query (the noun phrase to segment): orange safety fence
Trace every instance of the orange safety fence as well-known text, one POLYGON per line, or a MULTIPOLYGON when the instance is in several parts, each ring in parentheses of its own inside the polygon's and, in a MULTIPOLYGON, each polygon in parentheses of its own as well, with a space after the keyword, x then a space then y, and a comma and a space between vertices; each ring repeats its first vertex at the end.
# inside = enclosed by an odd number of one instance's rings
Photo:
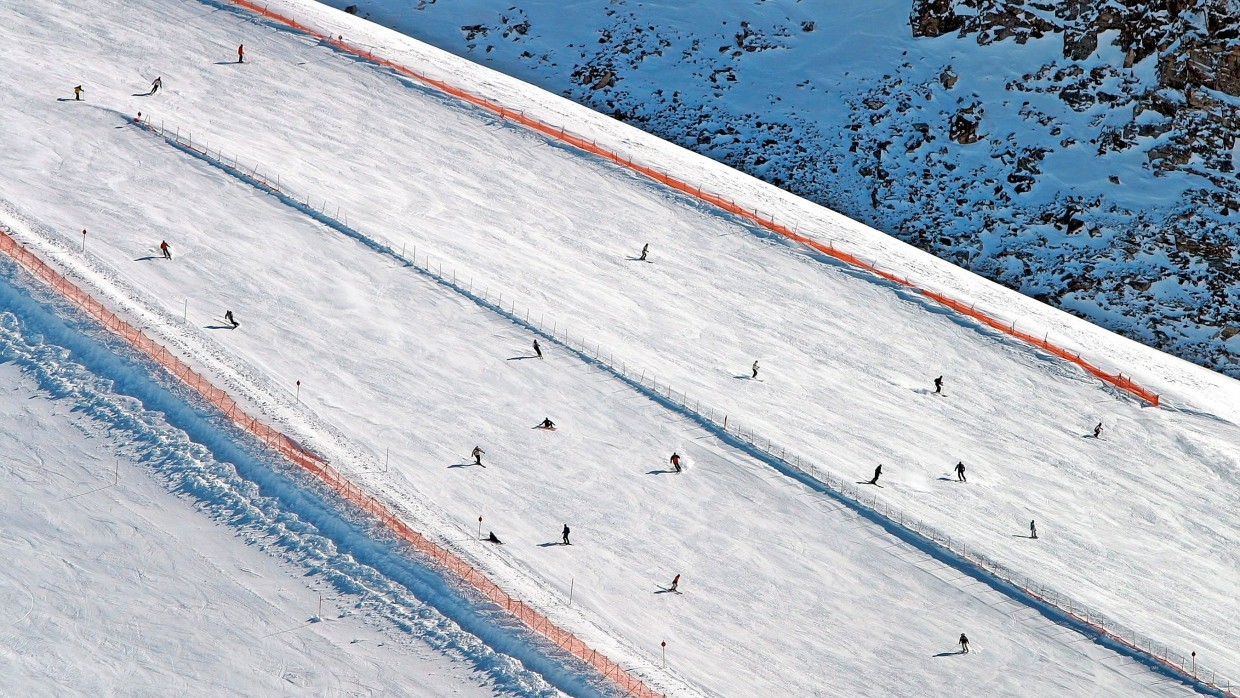
POLYGON ((384 504, 360 488, 322 459, 279 431, 247 414, 235 400, 185 363, 182 359, 117 315, 17 242, 0 226, 0 251, 5 253, 165 368, 218 408, 236 424, 315 476, 353 504, 378 518, 387 529, 452 571, 536 632, 588 663, 632 695, 641 698, 664 698, 662 694, 650 688, 616 663, 592 649, 570 632, 558 627, 542 614, 525 603, 513 597, 456 554, 430 540, 403 521, 384 504))
POLYGON ((280 23, 308 34, 331 46, 366 59, 435 87, 444 92, 560 141, 645 175, 660 183, 746 219, 766 229, 803 244, 831 257, 871 272, 887 280, 919 293, 999 331, 1034 345, 1081 367, 1098 378, 1157 406, 1160 396, 1121 374, 1111 374, 1093 365, 1079 355, 1030 334, 1016 330, 1014 323, 1008 324, 940 293, 924 289, 905 279, 883 271, 853 255, 799 234, 772 219, 763 217, 755 210, 748 210, 719 195, 707 192, 646 165, 635 163, 629 158, 599 146, 595 141, 567 132, 564 127, 553 126, 439 80, 427 76, 367 50, 354 47, 343 40, 310 28, 294 20, 248 0, 228 0, 280 23))

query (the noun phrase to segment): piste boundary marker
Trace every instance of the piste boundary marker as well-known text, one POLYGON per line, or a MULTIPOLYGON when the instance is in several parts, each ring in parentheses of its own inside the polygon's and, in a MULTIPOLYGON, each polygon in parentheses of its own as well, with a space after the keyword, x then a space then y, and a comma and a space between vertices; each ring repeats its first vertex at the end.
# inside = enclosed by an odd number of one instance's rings
POLYGON ((379 500, 363 490, 325 461, 284 434, 245 412, 231 396, 188 366, 181 358, 116 314, 19 243, 0 224, 0 250, 15 261, 163 367, 224 413, 233 423, 250 433, 293 463, 302 467, 355 506, 379 519, 388 530, 450 570, 531 629, 590 665, 631 695, 640 698, 666 698, 616 663, 587 645, 572 633, 559 627, 543 614, 512 596, 459 556, 416 531, 379 500))
POLYGON ((1159 395, 1120 373, 1109 373, 1074 352, 1015 328, 1015 322, 1007 323, 943 294, 923 288, 903 277, 884 271, 852 254, 815 240, 761 215, 755 210, 747 210, 730 200, 697 187, 600 146, 595 142, 569 132, 563 127, 556 127, 450 84, 426 75, 307 26, 291 18, 247 0, 225 0, 289 27, 305 33, 333 47, 398 72, 558 141, 606 159, 692 197, 747 220, 761 227, 837 260, 872 273, 883 279, 915 292, 993 329, 1039 348, 1080 367, 1097 378, 1155 406, 1160 404, 1159 395))

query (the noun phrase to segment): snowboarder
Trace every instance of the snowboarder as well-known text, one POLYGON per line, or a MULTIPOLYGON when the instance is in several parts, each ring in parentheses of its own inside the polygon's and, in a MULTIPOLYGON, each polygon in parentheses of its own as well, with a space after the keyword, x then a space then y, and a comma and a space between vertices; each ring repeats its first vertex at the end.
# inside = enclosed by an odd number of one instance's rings
POLYGON ((569 538, 570 532, 569 526, 566 523, 563 528, 562 535, 563 545, 571 545, 569 538))
POLYGON ((673 592, 677 592, 678 583, 680 578, 680 574, 677 574, 672 581, 671 585, 669 590, 673 592))
POLYGON ((231 323, 233 328, 238 328, 239 324, 234 318, 233 314, 231 310, 227 310, 225 314, 224 313, 224 318, 226 321, 231 323))
POLYGON ((75 100, 80 102, 80 96, 84 91, 83 87, 80 85, 74 87, 75 100))
POLYGON ((965 467, 962 461, 957 464, 955 468, 955 472, 957 475, 959 482, 967 482, 965 475, 965 467))
POLYGON ((485 453, 479 446, 475 446, 472 451, 471 455, 475 460, 475 465, 482 465, 481 459, 481 455, 485 453))
POLYGON ((162 241, 159 247, 165 259, 171 260, 172 256, 170 252, 170 247, 166 241, 162 241))
POLYGON ((758 360, 755 360, 752 366, 752 379, 756 379, 758 374, 759 366, 758 360))
POLYGON ((489 531, 489 535, 486 541, 496 544, 503 544, 501 540, 495 535, 493 531, 489 531))
POLYGON ((238 55, 238 63, 244 63, 244 45, 240 44, 237 51, 238 55))
POLYGON ((1093 434, 1096 439, 1099 438, 1102 431, 1103 425, 1100 421, 1093 430, 1093 434))
POLYGON ((533 348, 536 353, 537 357, 541 359, 543 358, 540 346, 536 338, 533 342, 533 348))
POLYGON ((648 252, 649 243, 644 244, 640 254, 639 261, 646 261, 648 252))
POLYGON ((882 473, 882 466, 880 463, 876 468, 872 480, 867 484, 876 485, 882 473))
POLYGON ((1030 539, 1038 539, 1036 528, 1035 521, 1031 519, 1030 526, 1030 539))
POLYGON ((969 642, 967 637, 965 633, 961 633, 959 639, 959 643, 961 647, 961 654, 965 654, 969 653, 969 642))
POLYGON ((940 376, 933 381, 935 388, 935 394, 941 394, 942 384, 943 378, 944 377, 940 376))
POLYGON ((670 458, 670 461, 674 468, 677 473, 682 472, 682 467, 680 463, 681 458, 675 451, 670 458))
POLYGON ((154 95, 162 86, 162 81, 161 77, 156 76, 158 77, 152 82, 151 87, 149 94, 154 95))
POLYGON ((541 424, 539 428, 552 430, 555 429, 555 425, 549 418, 545 418, 541 424))

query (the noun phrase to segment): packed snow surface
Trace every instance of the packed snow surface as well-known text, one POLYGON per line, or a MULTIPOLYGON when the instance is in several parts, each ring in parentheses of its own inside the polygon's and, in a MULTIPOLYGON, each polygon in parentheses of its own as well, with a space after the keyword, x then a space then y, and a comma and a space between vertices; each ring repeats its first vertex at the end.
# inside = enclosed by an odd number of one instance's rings
MULTIPOLYGON (((878 502, 908 512, 1026 575, 1235 676, 1239 666, 1236 477, 1240 391, 1233 381, 1132 343, 970 275, 846 219, 530 87, 313 3, 272 4, 418 69, 486 94, 774 215, 924 284, 1040 331, 1162 393, 1165 408, 1146 406, 1066 365, 873 278, 817 257, 616 167, 555 144, 394 74, 223 4, 145 0, 116 5, 58 0, 0 7, 0 21, 17 36, 1 45, 0 224, 253 408, 387 500, 413 523, 611 658, 673 695, 1181 695, 1189 689, 1086 639, 886 533, 839 502, 792 480, 544 336, 538 361, 527 330, 400 260, 416 258, 574 338, 587 337, 612 359, 849 479, 864 480, 883 462, 878 502), (303 195, 309 204, 291 206, 203 159, 193 157, 127 121, 139 111, 303 195), (349 221, 367 240, 341 234, 305 212, 309 207, 349 221), (673 449, 694 464, 685 474, 668 472, 673 449), (968 466, 968 484, 951 481, 958 460, 968 466), (955 654, 961 631, 972 639, 972 654, 955 654), (473 446, 482 446, 484 468, 469 465, 473 446), (565 523, 573 529, 573 546, 557 544, 565 523), (235 330, 219 319, 228 308, 241 323, 235 330), (160 258, 159 241, 172 244, 173 261, 160 258), (533 428, 546 416, 558 424, 555 432, 533 428), (946 397, 929 394, 941 373, 946 397), (663 591, 677 573, 682 594, 663 591), (477 540, 494 530, 503 547, 477 540), (649 242, 650 263, 632 259, 649 242), (144 95, 156 75, 165 89, 144 95), (1025 538, 1031 518, 1041 539, 1025 538)), ((567 662, 533 668, 559 690, 589 695, 595 686, 567 662)), ((514 673, 489 684, 529 693, 541 690, 514 673)))

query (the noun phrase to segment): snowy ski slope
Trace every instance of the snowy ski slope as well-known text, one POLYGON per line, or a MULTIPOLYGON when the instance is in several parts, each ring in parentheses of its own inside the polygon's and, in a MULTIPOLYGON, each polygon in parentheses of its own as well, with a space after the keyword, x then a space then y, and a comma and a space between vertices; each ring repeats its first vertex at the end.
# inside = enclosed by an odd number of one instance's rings
POLYGON ((543 362, 526 358, 530 337, 459 296, 125 123, 139 109, 192 129, 195 139, 257 164, 348 213, 351 224, 395 245, 414 247, 589 336, 624 358, 841 474, 865 479, 880 460, 886 472, 880 499, 919 515, 1010 565, 1220 668, 1236 666, 1234 499, 1236 390, 1233 383, 1044 309, 823 211, 547 96, 378 29, 349 24, 348 32, 535 110, 571 115, 573 128, 697 174, 704 182, 796 216, 801 225, 927 282, 1037 325, 1161 390, 1170 409, 1146 408, 1067 367, 849 270, 825 263, 680 197, 247 15, 208 4, 146 0, 124 8, 91 8, 91 29, 49 74, 41 59, 88 13, 86 4, 68 1, 0 10, 23 37, 0 48, 6 94, 0 177, 8 222, 116 306, 125 309, 376 490, 584 638, 678 694, 1162 694, 1183 690, 892 540, 839 506, 718 442, 619 383, 552 349, 543 362), (86 83, 87 104, 53 102, 47 85, 86 83), (508 544, 496 549, 472 540, 478 516, 508 544), (673 448, 695 461, 681 477, 660 472, 673 448), (971 657, 942 656, 962 629, 975 641, 971 657), (487 470, 457 466, 475 443, 487 450, 487 470), (970 485, 942 482, 958 459, 969 465, 970 485), (238 331, 213 329, 226 306, 243 322, 238 331), (550 546, 565 521, 575 529, 573 548, 550 546), (684 574, 682 596, 654 593, 676 573, 684 574), (161 74, 167 92, 148 98, 132 95, 161 74), (927 396, 930 378, 945 374, 948 398, 927 396), (1029 518, 1038 518, 1042 540, 1019 539, 1029 518), (741 379, 754 357, 763 362, 762 382, 741 379), (154 258, 160 238, 174 245, 173 263, 154 258), (645 241, 651 243, 653 265, 630 261, 645 241), (229 64, 239 41, 246 42, 249 65, 229 64), (554 434, 530 429, 546 415, 561 425, 554 434), (82 226, 91 228, 86 257, 75 251, 82 226), (1082 438, 1099 419, 1108 425, 1102 440, 1082 438), (659 641, 669 642, 668 668, 658 666, 659 641), (391 471, 377 474, 390 447, 391 471), (288 393, 301 380, 301 405, 288 393))

